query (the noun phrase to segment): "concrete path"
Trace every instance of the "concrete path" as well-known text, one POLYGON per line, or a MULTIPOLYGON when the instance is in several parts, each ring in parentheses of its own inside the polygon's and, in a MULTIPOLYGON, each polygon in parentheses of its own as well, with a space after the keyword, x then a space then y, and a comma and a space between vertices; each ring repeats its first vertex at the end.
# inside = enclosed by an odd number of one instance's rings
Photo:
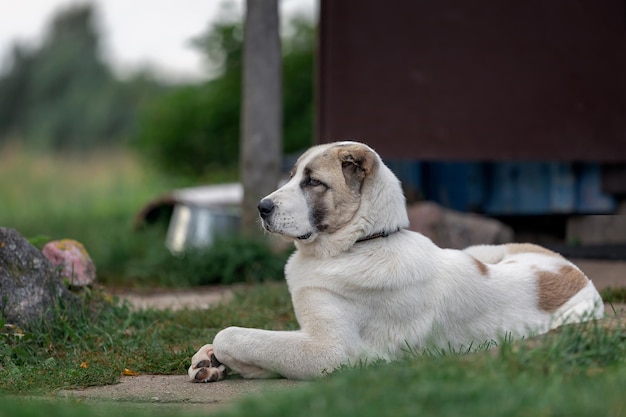
POLYGON ((207 383, 201 384, 189 382, 186 375, 165 376, 155 375, 141 375, 134 377, 122 377, 119 384, 89 388, 81 390, 64 390, 57 393, 59 397, 67 399, 78 400, 86 404, 98 404, 109 403, 118 405, 123 404, 124 408, 166 411, 171 410, 179 413, 205 411, 213 411, 230 404, 237 399, 249 396, 255 396, 289 389, 293 389, 308 383, 283 379, 271 380, 255 380, 229 379, 215 383, 207 383))
MULTIPOLYGON (((189 382, 186 375, 164 376, 141 375, 136 377, 122 377, 119 384, 78 390, 65 390, 57 393, 64 398, 75 398, 87 403, 100 403, 105 402, 124 403, 124 407, 154 410, 173 410, 179 413, 191 412, 201 410, 215 410, 246 396, 255 395, 289 389, 294 389, 307 383, 285 380, 254 380, 232 379, 216 383, 198 384, 189 382)), ((228 287, 217 287, 195 290, 153 291, 149 293, 130 292, 116 294, 122 299, 127 300, 136 308, 208 308, 218 302, 228 300, 232 295, 232 290, 228 287)), ((614 262, 582 260, 575 262, 592 280, 599 290, 609 287, 626 287, 626 262, 614 262)))
POLYGON ((184 308, 195 309, 206 309, 220 302, 225 302, 231 300, 233 291, 236 287, 219 286, 211 287, 191 289, 164 289, 145 291, 134 291, 114 292, 121 300, 128 301, 135 309, 147 309, 145 308, 179 310, 184 308))

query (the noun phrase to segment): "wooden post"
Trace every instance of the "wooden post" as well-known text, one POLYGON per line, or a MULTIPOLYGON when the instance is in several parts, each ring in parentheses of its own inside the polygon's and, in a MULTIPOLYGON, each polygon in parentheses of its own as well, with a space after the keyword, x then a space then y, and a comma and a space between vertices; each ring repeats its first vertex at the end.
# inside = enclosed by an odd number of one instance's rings
POLYGON ((280 174, 282 149, 282 67, 279 27, 278 0, 247 0, 244 31, 243 72, 243 90, 242 123, 240 149, 240 170, 244 193, 242 211, 242 233, 249 236, 260 233, 261 229, 258 220, 257 206, 260 199, 276 189, 280 174))

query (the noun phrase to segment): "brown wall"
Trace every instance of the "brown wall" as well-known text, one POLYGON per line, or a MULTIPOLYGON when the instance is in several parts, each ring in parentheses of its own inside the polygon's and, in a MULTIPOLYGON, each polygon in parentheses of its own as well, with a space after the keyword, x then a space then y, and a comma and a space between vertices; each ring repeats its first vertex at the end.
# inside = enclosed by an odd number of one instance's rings
POLYGON ((387 157, 430 159, 500 160, 509 159, 545 159, 626 162, 626 2, 622 0, 439 0, 435 1, 419 0, 321 0, 317 109, 317 142, 351 139, 366 141, 387 157))

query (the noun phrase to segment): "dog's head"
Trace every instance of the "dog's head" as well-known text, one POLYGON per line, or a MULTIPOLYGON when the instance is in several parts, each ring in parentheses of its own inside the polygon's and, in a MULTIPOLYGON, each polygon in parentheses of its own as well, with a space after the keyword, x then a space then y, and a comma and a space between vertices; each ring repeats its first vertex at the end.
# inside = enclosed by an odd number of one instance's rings
POLYGON ((408 225, 404 199, 398 180, 382 162, 379 156, 368 146, 355 142, 339 142, 313 147, 303 154, 297 161, 291 172, 291 179, 281 188, 261 200, 258 206, 264 228, 268 231, 296 241, 297 246, 301 248, 305 245, 320 244, 339 247, 326 252, 346 250, 358 240, 372 233, 389 232, 408 225))

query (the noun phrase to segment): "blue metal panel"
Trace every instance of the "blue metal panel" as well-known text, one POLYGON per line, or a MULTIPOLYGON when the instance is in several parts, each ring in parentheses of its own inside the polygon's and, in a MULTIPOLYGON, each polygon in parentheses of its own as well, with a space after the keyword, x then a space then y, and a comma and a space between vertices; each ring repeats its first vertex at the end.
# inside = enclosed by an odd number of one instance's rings
POLYGON ((422 169, 423 164, 409 160, 392 160, 390 161, 386 161, 386 165, 392 170, 402 183, 404 189, 407 190, 407 189, 411 190, 413 194, 424 197, 424 191, 422 169))
POLYGON ((461 211, 475 211, 480 210, 484 199, 485 181, 482 164, 476 163, 445 163, 430 163, 426 164, 427 168, 426 183, 426 189, 428 198, 438 203, 450 208, 461 211))
POLYGON ((393 161, 388 164, 404 184, 425 198, 436 202, 446 207, 461 211, 475 211, 493 215, 537 215, 541 214, 612 213, 616 208, 615 198, 601 192, 601 170, 599 164, 576 164, 564 162, 507 162, 485 163, 443 162, 427 162, 419 163, 404 161, 393 161))
POLYGON ((550 199, 549 213, 571 213, 576 211, 576 176, 572 164, 561 162, 549 163, 550 199))
POLYGON ((577 212, 581 213, 596 214, 610 213, 614 212, 617 206, 615 198, 602 192, 601 187, 602 182, 601 173, 601 167, 597 164, 586 164, 582 166, 576 186, 577 195, 576 200, 577 212))
POLYGON ((488 197, 485 203, 485 212, 492 214, 539 214, 549 210, 550 200, 549 168, 547 164, 534 162, 523 163, 517 162, 504 162, 491 165, 491 179, 488 197))

